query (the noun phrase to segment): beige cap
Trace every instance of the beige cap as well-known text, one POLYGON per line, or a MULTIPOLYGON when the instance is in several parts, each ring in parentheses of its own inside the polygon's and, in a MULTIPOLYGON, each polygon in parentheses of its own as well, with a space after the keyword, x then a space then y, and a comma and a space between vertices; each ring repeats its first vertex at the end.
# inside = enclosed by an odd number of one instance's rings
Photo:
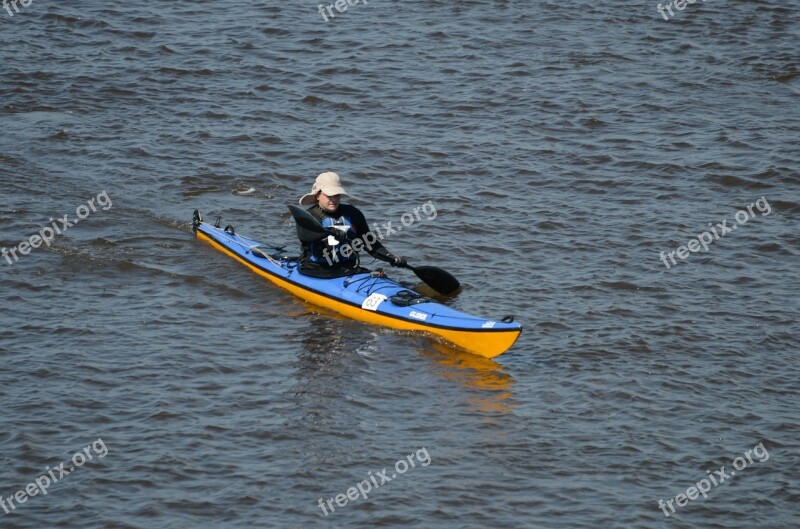
POLYGON ((316 203, 316 194, 321 191, 326 195, 330 196, 337 195, 343 195, 347 196, 346 190, 342 187, 340 179, 337 173, 333 172, 325 172, 318 175, 312 187, 311 192, 302 196, 298 202, 302 205, 311 205, 316 203))

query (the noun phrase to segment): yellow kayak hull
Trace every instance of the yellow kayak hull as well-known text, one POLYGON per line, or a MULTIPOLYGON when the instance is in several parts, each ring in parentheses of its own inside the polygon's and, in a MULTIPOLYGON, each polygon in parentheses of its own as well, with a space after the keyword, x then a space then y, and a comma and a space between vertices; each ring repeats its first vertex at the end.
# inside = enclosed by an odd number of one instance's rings
POLYGON ((439 338, 468 352, 487 358, 493 358, 508 350, 516 341, 521 333, 521 326, 511 330, 493 329, 449 329, 406 320, 365 309, 360 306, 337 299, 304 286, 270 271, 252 262, 250 256, 246 256, 222 244, 201 229, 196 230, 197 238, 209 244, 215 249, 230 257, 271 282, 310 304, 332 310, 348 318, 395 329, 424 332, 439 338))

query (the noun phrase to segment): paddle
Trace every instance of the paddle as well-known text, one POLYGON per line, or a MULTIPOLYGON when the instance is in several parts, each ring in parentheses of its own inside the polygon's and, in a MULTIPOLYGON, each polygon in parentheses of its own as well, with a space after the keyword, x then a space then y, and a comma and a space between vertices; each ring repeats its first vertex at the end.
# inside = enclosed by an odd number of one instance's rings
POLYGON ((441 294, 448 295, 453 293, 460 288, 460 284, 456 278, 446 271, 440 268, 432 266, 420 266, 414 267, 407 264, 403 267, 412 271, 425 283, 441 294))
POLYGON ((319 220, 303 208, 293 205, 287 205, 296 222, 296 226, 298 238, 303 242, 314 242, 323 238, 327 233, 325 229, 321 224, 319 220))
MULTIPOLYGON (((406 264, 402 267, 414 272, 418 278, 438 292, 445 295, 452 294, 460 288, 460 284, 456 278, 446 271, 440 268, 432 266, 413 266, 406 264)), ((302 242, 313 242, 322 238, 328 233, 318 219, 302 208, 294 205, 287 205, 296 222, 297 234, 302 242)))

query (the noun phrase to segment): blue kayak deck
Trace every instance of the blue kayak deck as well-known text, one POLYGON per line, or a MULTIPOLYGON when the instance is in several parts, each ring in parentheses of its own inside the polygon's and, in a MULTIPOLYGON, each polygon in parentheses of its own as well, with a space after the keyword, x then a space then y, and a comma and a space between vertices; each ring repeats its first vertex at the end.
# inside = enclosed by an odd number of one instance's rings
POLYGON ((267 273, 334 300, 375 312, 386 316, 441 329, 496 331, 522 329, 518 323, 489 320, 464 313, 441 303, 431 300, 385 276, 374 272, 336 278, 318 278, 305 275, 299 272, 298 262, 279 254, 270 255, 267 251, 271 248, 258 241, 227 232, 202 222, 197 229, 243 260, 267 273), (412 304, 404 306, 403 301, 407 298, 414 300, 412 304))

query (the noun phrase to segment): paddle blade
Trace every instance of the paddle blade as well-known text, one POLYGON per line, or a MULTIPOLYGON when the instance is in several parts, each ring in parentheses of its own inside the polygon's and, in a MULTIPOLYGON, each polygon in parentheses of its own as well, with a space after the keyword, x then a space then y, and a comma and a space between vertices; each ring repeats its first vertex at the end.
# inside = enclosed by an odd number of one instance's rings
POLYGON ((421 280, 438 292, 442 294, 451 294, 460 288, 460 284, 456 278, 446 271, 440 268, 432 266, 422 266, 414 267, 408 266, 417 276, 421 280))
POLYGON ((314 242, 324 237, 326 233, 318 219, 302 208, 294 205, 287 205, 296 223, 297 235, 301 242, 314 242))

